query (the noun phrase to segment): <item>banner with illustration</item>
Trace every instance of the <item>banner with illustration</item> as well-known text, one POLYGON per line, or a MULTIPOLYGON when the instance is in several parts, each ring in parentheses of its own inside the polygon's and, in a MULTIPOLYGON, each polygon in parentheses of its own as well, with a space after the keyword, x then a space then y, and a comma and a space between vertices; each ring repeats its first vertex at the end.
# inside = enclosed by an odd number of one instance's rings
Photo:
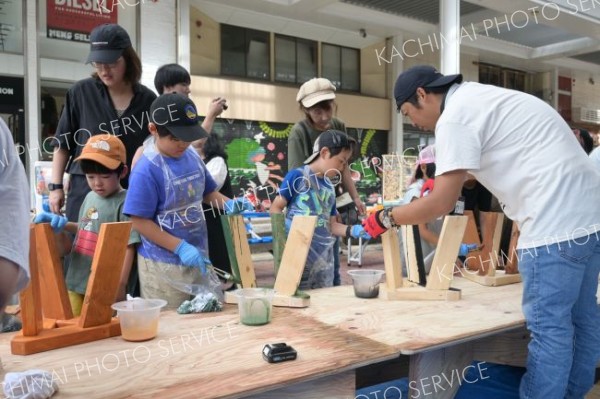
MULTIPOLYGON (((218 135, 228 156, 229 171, 235 195, 245 195, 257 205, 257 210, 262 211, 268 210, 287 171, 287 140, 293 124, 272 123, 261 121, 249 121, 230 119, 218 119, 213 128, 213 133, 218 135)), ((382 154, 387 153, 388 132, 379 130, 347 128, 347 133, 356 140, 358 144, 354 160, 350 166, 352 175, 362 199, 367 205, 375 204, 381 193, 381 180, 382 154)))

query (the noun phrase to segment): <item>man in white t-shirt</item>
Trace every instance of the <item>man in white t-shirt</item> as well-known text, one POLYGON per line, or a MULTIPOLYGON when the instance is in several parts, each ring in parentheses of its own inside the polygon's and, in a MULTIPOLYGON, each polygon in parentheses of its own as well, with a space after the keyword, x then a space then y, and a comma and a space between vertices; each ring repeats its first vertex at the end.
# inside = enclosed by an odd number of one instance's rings
POLYGON ((29 246, 30 200, 28 184, 23 166, 16 152, 11 133, 1 117, 0 120, 0 204, 2 204, 2 212, 0 212, 0 315, 1 317, 11 296, 26 286, 29 280, 29 246))
POLYGON ((404 206, 385 209, 365 220, 365 229, 373 238, 392 226, 422 223, 452 211, 468 171, 499 199, 507 216, 518 223, 521 233, 518 245, 519 268, 523 281, 523 310, 531 336, 527 369, 520 386, 520 398, 583 398, 593 385, 595 368, 600 356, 600 311, 596 296, 600 266, 600 207, 583 204, 600 204, 600 173, 587 158, 569 127, 555 110, 539 99, 521 92, 470 82, 462 83, 462 75, 442 75, 431 66, 417 66, 402 72, 395 83, 394 94, 398 111, 410 118, 414 126, 436 133, 436 172, 435 189, 427 196, 404 206))

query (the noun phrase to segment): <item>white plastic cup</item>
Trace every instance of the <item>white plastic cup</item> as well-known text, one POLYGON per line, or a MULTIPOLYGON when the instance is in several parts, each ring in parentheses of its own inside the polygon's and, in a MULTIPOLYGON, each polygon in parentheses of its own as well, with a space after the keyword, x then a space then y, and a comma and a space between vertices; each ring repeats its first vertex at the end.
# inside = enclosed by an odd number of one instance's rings
POLYGON ((379 296, 379 284, 385 272, 381 270, 351 270, 347 273, 352 277, 354 290, 355 295, 360 298, 374 298, 379 296))
POLYGON ((160 311, 168 302, 162 299, 146 299, 136 298, 136 299, 114 303, 111 307, 117 311, 117 315, 120 321, 121 331, 123 339, 136 342, 149 340, 154 338, 157 334, 160 311))
POLYGON ((242 324, 253 326, 266 324, 270 322, 272 318, 272 301, 274 294, 274 290, 263 288, 245 288, 236 290, 236 294, 238 297, 238 307, 240 316, 240 320, 242 324))

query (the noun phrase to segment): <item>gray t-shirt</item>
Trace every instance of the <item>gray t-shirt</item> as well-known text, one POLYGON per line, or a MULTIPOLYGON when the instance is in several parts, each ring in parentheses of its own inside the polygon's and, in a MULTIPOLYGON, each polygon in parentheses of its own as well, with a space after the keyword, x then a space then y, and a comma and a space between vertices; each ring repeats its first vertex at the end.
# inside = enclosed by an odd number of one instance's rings
MULTIPOLYGON (((313 153, 313 146, 316 139, 322 132, 310 127, 306 120, 302 120, 293 126, 288 137, 288 170, 290 170, 303 166, 304 161, 313 153)), ((339 130, 345 132, 346 132, 345 124, 336 118, 332 118, 331 129, 339 130)))
POLYGON ((30 276, 29 269, 29 238, 30 212, 30 198, 29 187, 24 168, 16 152, 12 136, 4 121, 0 117, 0 204, 2 204, 2 212, 0 212, 0 256, 14 263, 20 268, 20 272, 16 291, 23 289, 29 281, 30 276))

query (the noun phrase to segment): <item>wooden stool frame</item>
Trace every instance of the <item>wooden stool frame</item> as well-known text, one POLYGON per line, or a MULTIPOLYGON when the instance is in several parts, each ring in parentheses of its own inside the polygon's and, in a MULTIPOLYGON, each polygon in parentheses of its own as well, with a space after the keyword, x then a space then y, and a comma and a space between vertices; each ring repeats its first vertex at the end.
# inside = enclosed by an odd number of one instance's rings
MULTIPOLYGON (((309 251, 317 220, 317 216, 295 216, 292 222, 289 235, 281 252, 284 228, 278 224, 284 224, 284 218, 276 217, 271 221, 278 225, 273 227, 273 241, 275 249, 275 270, 276 278, 274 287, 275 293, 273 300, 273 306, 284 307, 308 307, 310 303, 310 296, 297 291, 309 251)), ((249 288, 256 287, 256 279, 242 214, 241 215, 221 216, 223 228, 233 274, 241 283, 241 288, 249 288)), ((237 303, 238 299, 235 292, 225 291, 225 303, 237 303)))
POLYGON ((123 266, 127 244, 131 228, 131 222, 102 223, 92 263, 90 276, 80 317, 73 317, 62 269, 62 264, 57 251, 53 232, 49 224, 32 225, 30 233, 30 269, 31 279, 28 286, 20 295, 23 329, 11 340, 11 352, 16 355, 27 355, 116 336, 121 334, 119 320, 112 317, 113 311, 111 307, 115 299, 123 266))
MULTIPOLYGON (((482 250, 470 253, 467 258, 467 263, 469 259, 474 259, 478 267, 478 270, 471 270, 467 268, 461 272, 461 276, 465 278, 485 286, 499 286, 521 282, 521 276, 517 273, 510 274, 503 270, 497 270, 500 256, 500 244, 504 217, 504 213, 491 212, 490 222, 486 226, 486 230, 483 234, 484 240, 482 250)), ((467 227, 463 238, 463 242, 481 244, 474 216, 472 211, 466 211, 465 214, 468 218, 467 227)), ((514 231, 517 225, 513 224, 513 233, 509 247, 510 259, 507 265, 511 268, 515 268, 512 264, 517 261, 513 259, 514 248, 516 244, 514 231)))
MULTIPOLYGON (((436 252, 426 285, 422 286, 402 278, 402 267, 400 253, 400 245, 397 231, 393 228, 382 235, 382 242, 386 275, 386 282, 380 285, 380 298, 387 300, 443 300, 452 301, 459 300, 461 296, 461 291, 450 287, 453 278, 456 259, 467 222, 467 216, 445 216, 436 252)), ((411 242, 407 236, 407 241, 409 249, 408 258, 415 257, 414 250, 414 245, 410 245, 411 242)), ((416 262, 408 260, 409 267, 416 267, 416 262)), ((413 270, 412 273, 419 273, 413 270)))

